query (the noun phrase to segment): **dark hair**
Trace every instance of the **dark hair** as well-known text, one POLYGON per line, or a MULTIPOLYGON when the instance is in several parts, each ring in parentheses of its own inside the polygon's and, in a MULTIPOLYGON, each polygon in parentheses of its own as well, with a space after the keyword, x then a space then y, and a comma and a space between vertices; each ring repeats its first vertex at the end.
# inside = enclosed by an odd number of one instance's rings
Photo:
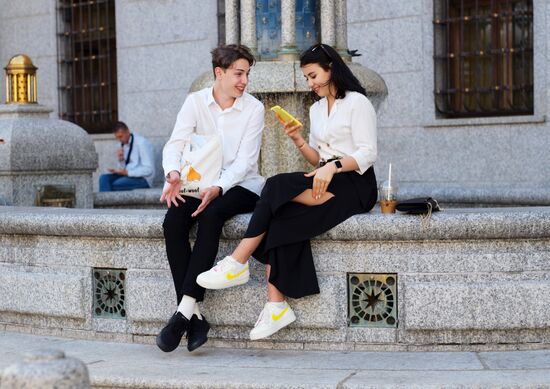
POLYGON ((248 62, 251 67, 255 63, 255 59, 249 48, 247 46, 238 44, 230 44, 228 45, 223 45, 216 48, 211 51, 212 59, 212 66, 213 72, 216 67, 224 69, 228 69, 234 62, 240 59, 244 59, 248 61, 248 62))
POLYGON ((127 125, 123 122, 121 121, 119 121, 115 123, 113 130, 113 132, 122 131, 129 131, 129 129, 127 125))
MULTIPOLYGON (((300 55, 300 67, 310 64, 318 64, 326 71, 331 70, 330 83, 334 84, 337 90, 335 98, 340 99, 345 97, 347 91, 354 91, 362 94, 366 96, 366 91, 359 81, 354 75, 334 48, 325 44, 319 43, 312 46, 300 55)), ((315 93, 314 99, 320 99, 315 93)))

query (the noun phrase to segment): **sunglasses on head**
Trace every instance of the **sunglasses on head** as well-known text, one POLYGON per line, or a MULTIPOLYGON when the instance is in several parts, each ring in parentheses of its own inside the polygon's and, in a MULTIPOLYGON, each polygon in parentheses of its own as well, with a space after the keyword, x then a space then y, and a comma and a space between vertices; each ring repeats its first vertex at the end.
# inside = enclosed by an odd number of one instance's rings
POLYGON ((312 52, 314 52, 319 48, 326 54, 328 58, 332 60, 332 57, 323 45, 324 44, 318 44, 312 48, 311 51, 312 52))

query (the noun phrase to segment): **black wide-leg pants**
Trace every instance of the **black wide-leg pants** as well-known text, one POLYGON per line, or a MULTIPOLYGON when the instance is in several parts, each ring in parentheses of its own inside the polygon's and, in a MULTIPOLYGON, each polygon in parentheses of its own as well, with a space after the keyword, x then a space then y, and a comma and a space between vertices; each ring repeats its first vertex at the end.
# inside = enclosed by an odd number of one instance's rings
POLYGON ((293 202, 292 199, 307 189, 312 188, 313 178, 304 176, 304 172, 279 174, 268 179, 257 203, 245 235, 246 238, 256 237, 265 232, 263 240, 253 255, 258 261, 271 266, 269 281, 284 295, 293 298, 299 298, 320 292, 310 244, 310 239, 329 230, 353 215, 370 211, 376 203, 377 197, 376 178, 372 166, 362 175, 355 172, 348 172, 336 174, 327 188, 334 196, 321 205, 309 206, 293 202))
POLYGON ((190 216, 197 208, 202 201, 185 195, 185 203, 178 201, 179 207, 172 205, 166 213, 163 225, 167 255, 176 292, 178 305, 184 294, 192 297, 199 301, 203 300, 205 290, 196 283, 196 279, 199 274, 208 270, 212 267, 218 251, 219 241, 224 223, 232 217, 238 214, 252 212, 259 197, 254 193, 240 186, 236 186, 227 191, 224 195, 215 199, 206 207, 204 211, 194 218, 190 216), (189 231, 196 222, 198 226, 196 239, 192 250, 189 240, 189 231))

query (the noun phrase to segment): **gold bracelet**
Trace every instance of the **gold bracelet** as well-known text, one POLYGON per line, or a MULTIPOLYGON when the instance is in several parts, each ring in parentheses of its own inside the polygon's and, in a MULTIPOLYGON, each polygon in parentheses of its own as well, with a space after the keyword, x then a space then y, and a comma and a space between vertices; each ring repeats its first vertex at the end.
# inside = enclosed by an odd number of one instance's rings
POLYGON ((299 147, 298 145, 298 149, 301 150, 306 144, 305 140, 299 147))

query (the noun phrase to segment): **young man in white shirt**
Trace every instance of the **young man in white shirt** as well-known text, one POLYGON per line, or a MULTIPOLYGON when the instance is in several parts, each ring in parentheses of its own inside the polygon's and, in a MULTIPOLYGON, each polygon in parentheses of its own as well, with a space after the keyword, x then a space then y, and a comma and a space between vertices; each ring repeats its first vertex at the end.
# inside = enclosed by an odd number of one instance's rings
POLYGON ((146 138, 136 133, 131 131, 125 123, 118 121, 114 127, 114 134, 120 143, 120 147, 117 151, 117 158, 120 165, 116 168, 109 169, 110 173, 101 175, 99 181, 99 192, 116 191, 123 191, 142 188, 151 188, 155 176, 154 159, 154 154, 152 145, 146 138))
POLYGON ((209 325, 198 309, 197 302, 202 301, 205 289, 196 284, 196 276, 212 267, 217 254, 222 227, 227 220, 237 214, 252 212, 264 183, 264 178, 259 175, 258 160, 264 123, 264 108, 262 102, 245 92, 251 67, 254 63, 254 57, 245 45, 225 45, 212 50, 212 63, 215 80, 213 87, 204 89, 188 95, 178 115, 173 132, 163 151, 163 166, 167 180, 160 200, 169 206, 163 225, 167 254, 177 295, 178 309, 157 337, 157 345, 166 353, 177 348, 183 335, 187 332, 188 350, 193 351, 206 342, 209 325), (194 133, 205 135, 215 134, 221 137, 223 152, 222 171, 218 181, 212 186, 201 192, 201 199, 180 195, 180 162, 185 145, 194 133), (196 239, 192 250, 189 241, 189 231, 196 221, 198 225, 196 239))

